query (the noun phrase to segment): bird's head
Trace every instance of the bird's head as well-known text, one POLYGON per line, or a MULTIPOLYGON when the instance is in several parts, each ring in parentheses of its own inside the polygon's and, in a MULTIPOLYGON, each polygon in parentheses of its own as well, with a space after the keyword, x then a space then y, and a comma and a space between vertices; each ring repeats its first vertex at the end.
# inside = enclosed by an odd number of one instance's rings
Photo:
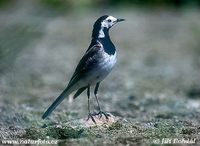
POLYGON ((124 19, 119 19, 112 16, 104 15, 105 16, 101 16, 100 19, 99 17, 95 23, 95 25, 99 25, 102 27, 100 28, 105 28, 109 29, 110 28, 117 23, 126 20, 124 19))
POLYGON ((119 22, 124 21, 125 21, 125 19, 121 19, 113 17, 114 16, 105 15, 103 16, 102 16, 96 20, 95 24, 94 22, 93 31, 93 37, 97 37, 101 38, 105 37, 105 36, 104 32, 107 31, 113 26, 119 22))

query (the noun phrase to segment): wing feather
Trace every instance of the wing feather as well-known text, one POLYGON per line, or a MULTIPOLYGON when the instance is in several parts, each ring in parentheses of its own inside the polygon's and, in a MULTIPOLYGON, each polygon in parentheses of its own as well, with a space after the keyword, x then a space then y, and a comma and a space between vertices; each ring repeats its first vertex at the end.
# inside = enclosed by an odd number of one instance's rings
POLYGON ((70 86, 74 84, 79 81, 82 77, 84 77, 87 72, 99 61, 93 57, 97 54, 98 54, 98 50, 99 52, 101 48, 101 46, 98 42, 97 44, 93 46, 88 50, 86 52, 82 58, 77 66, 73 75, 70 81, 69 82, 68 86, 70 86))
MULTIPOLYGON (((65 90, 61 93, 59 97, 56 98, 56 99, 47 110, 43 115, 42 117, 43 119, 50 115, 55 108, 63 101, 66 96, 67 96, 72 92, 77 89, 74 89, 74 85, 82 78, 84 78, 85 74, 87 74, 87 73, 96 62, 97 60, 94 59, 96 54, 98 54, 99 49, 101 48, 100 44, 97 44, 92 47, 88 49, 80 61, 76 68, 74 73, 65 90)), ((78 87, 78 90, 75 95, 74 97, 76 98, 78 96, 87 88, 85 87, 78 87)))

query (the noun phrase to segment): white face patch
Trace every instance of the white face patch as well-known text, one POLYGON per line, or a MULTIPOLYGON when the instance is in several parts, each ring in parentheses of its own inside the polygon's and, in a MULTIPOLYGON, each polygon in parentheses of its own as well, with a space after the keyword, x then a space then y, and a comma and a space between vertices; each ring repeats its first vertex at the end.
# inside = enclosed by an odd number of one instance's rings
POLYGON ((105 20, 104 19, 102 23, 101 21, 101 28, 99 32, 99 38, 104 38, 105 36, 104 31, 103 33, 103 28, 109 28, 113 26, 115 23, 116 25, 117 20, 118 19, 112 16, 108 16, 105 20))
POLYGON ((102 29, 104 28, 101 28, 99 32, 99 38, 104 38, 105 36, 105 35, 102 29))
POLYGON ((113 26, 115 23, 116 25, 116 20, 118 19, 112 16, 108 16, 105 20, 104 19, 102 23, 101 21, 101 26, 104 27, 109 28, 113 26))

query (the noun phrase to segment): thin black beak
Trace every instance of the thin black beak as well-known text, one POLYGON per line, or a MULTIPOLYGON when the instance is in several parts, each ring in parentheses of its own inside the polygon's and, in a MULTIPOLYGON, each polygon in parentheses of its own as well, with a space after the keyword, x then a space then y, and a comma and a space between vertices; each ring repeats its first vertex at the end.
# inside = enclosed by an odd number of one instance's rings
POLYGON ((116 22, 126 21, 125 20, 125 19, 117 19, 116 22))

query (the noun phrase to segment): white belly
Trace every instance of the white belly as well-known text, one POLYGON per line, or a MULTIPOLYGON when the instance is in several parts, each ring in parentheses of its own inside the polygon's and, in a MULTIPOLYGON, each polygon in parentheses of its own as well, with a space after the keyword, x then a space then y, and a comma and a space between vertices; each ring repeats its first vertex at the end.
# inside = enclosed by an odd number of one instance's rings
POLYGON ((106 52, 105 54, 100 61, 100 62, 96 68, 95 68, 90 72, 88 74, 87 78, 85 80, 88 84, 93 85, 91 84, 96 84, 96 83, 101 81, 110 73, 116 62, 116 51, 115 54, 110 56, 110 54, 109 56, 106 52))

